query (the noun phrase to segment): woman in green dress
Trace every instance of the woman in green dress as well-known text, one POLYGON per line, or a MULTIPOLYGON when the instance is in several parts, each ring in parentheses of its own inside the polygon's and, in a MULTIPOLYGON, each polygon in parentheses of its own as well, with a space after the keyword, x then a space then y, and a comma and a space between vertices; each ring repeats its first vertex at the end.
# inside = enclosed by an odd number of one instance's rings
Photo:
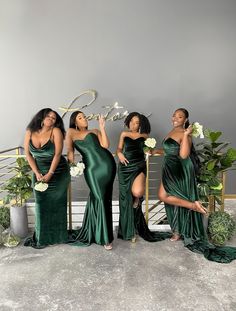
POLYGON ((112 155, 107 149, 109 146, 109 141, 105 129, 105 121, 103 117, 99 117, 99 124, 100 130, 96 129, 88 130, 88 122, 83 112, 79 111, 75 111, 70 118, 70 127, 67 132, 66 138, 68 159, 69 163, 74 163, 74 148, 82 155, 82 157, 85 167, 84 173, 87 184, 90 190, 90 194, 87 203, 82 226, 76 235, 74 235, 75 241, 72 241, 73 245, 82 246, 87 246, 93 243, 96 243, 104 246, 107 251, 112 249, 113 234, 112 213, 112 196, 113 184, 116 172, 116 165, 112 155))
POLYGON ((33 237, 26 239, 25 246, 31 246, 35 248, 42 248, 48 245, 67 242, 68 241, 67 224, 67 188, 70 180, 69 169, 66 159, 62 156, 63 142, 65 131, 62 119, 56 112, 49 108, 46 108, 39 111, 32 119, 27 128, 24 145, 26 157, 33 172, 33 186, 37 182, 43 181, 49 185, 45 191, 41 192, 34 189, 35 205, 35 231, 33 237))
POLYGON ((207 235, 203 223, 203 218, 206 213, 205 209, 199 201, 194 166, 190 156, 195 152, 191 139, 192 128, 189 124, 189 115, 187 110, 183 108, 179 108, 174 113, 172 117, 173 128, 166 137, 163 142, 164 158, 162 172, 162 181, 159 190, 159 199, 164 202, 168 220, 173 233, 171 241, 176 241, 183 239, 186 247, 193 251, 204 254, 207 259, 218 262, 229 262, 236 258, 236 248, 230 247, 216 247, 208 242, 207 235))
POLYGON ((119 159, 118 171, 119 185, 119 203, 120 215, 119 222, 118 237, 127 240, 136 241, 136 234, 148 241, 153 242, 162 240, 169 236, 169 233, 161 232, 151 232, 146 224, 142 210, 142 206, 143 196, 145 192, 145 184, 146 166, 145 157, 143 149, 145 140, 148 136, 151 130, 151 127, 148 119, 143 115, 137 112, 131 112, 126 118, 124 122, 129 131, 124 131, 121 133, 117 150, 117 155, 119 159))

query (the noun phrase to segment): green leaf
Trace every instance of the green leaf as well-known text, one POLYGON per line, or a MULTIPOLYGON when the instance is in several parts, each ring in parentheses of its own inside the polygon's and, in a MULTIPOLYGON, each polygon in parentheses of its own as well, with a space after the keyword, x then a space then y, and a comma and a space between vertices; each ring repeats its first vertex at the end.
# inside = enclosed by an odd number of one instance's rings
POLYGON ((209 161, 208 160, 207 166, 207 170, 210 170, 208 171, 213 170, 213 167, 214 169, 216 162, 217 164, 218 159, 213 159, 209 161))
POLYGON ((219 131, 217 132, 213 132, 213 131, 209 133, 209 138, 213 144, 214 143, 215 143, 222 134, 223 133, 219 131))
POLYGON ((223 186, 222 183, 220 183, 216 186, 211 186, 211 189, 216 190, 222 190, 223 186))

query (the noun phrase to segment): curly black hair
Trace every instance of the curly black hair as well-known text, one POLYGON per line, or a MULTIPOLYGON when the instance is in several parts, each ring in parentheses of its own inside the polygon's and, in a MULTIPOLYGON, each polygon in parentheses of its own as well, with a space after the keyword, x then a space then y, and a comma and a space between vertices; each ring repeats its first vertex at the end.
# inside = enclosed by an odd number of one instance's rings
POLYGON ((131 112, 126 118, 124 121, 124 124, 129 128, 130 121, 131 121, 133 117, 137 117, 139 118, 140 126, 140 133, 143 134, 143 133, 148 134, 151 132, 151 126, 149 121, 147 117, 142 114, 141 114, 137 112, 131 112))
POLYGON ((43 109, 42 109, 38 112, 37 112, 28 125, 27 128, 29 130, 32 132, 35 132, 41 129, 42 127, 42 123, 46 116, 51 112, 55 113, 56 117, 56 121, 54 127, 59 128, 61 131, 64 138, 65 136, 65 130, 63 121, 61 117, 57 112, 50 108, 45 108, 43 109))

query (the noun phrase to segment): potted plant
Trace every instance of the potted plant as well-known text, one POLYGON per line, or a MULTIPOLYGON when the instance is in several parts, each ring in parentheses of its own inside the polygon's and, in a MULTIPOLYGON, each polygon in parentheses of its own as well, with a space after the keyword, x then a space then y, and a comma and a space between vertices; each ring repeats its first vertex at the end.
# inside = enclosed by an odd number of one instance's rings
POLYGON ((215 203, 222 204, 221 199, 223 185, 222 184, 222 173, 228 170, 235 169, 234 163, 236 160, 236 149, 229 147, 230 143, 228 142, 218 142, 218 140, 222 134, 222 132, 216 132, 206 129, 204 133, 206 140, 197 144, 196 143, 196 148, 197 154, 201 161, 199 175, 197 176, 198 188, 200 199, 204 204, 205 206, 209 206, 210 211, 215 211, 215 203))
POLYGON ((22 238, 27 236, 28 232, 28 225, 27 212, 25 203, 27 199, 29 199, 32 193, 31 179, 31 175, 30 173, 31 169, 27 161, 23 158, 17 158, 16 162, 16 166, 12 167, 11 170, 16 174, 6 181, 8 182, 2 188, 8 192, 8 194, 5 200, 10 206, 10 219, 11 229, 13 233, 22 238))
POLYGON ((230 239, 233 235, 234 232, 236 228, 236 224, 234 220, 231 215, 230 216, 227 212, 221 211, 217 211, 209 215, 209 221, 208 228, 209 236, 212 241, 215 245, 224 245, 226 241, 230 239))
POLYGON ((5 229, 7 229, 10 225, 10 211, 9 207, 2 205, 4 206, 0 206, 0 225, 5 229))

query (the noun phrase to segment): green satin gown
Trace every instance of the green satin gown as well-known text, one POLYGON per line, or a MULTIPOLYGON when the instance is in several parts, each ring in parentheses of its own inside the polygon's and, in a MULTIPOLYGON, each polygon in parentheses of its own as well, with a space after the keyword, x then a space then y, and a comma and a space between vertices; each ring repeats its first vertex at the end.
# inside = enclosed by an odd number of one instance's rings
MULTIPOLYGON (((34 190, 35 204, 35 231, 33 237, 26 239, 24 246, 31 246, 35 248, 42 248, 48 245, 63 243, 68 241, 67 222, 67 188, 70 181, 69 167, 65 158, 61 155, 60 161, 52 177, 48 183, 48 188, 43 192, 41 192, 34 190)), ((50 140, 40 148, 35 148, 31 141, 29 146, 31 154, 35 159, 38 168, 43 175, 49 171, 54 154, 55 148, 54 143, 50 140)), ((35 175, 33 175, 33 186, 35 185, 36 179, 35 175)))
MULTIPOLYGON (((195 252, 201 253, 209 260, 217 262, 226 263, 230 262, 236 258, 236 248, 232 247, 217 247, 208 242, 207 234, 204 228, 203 221, 203 216, 202 214, 183 207, 165 204, 165 207, 169 223, 173 232, 180 234, 186 247, 192 251, 195 252)), ((179 156, 180 144, 169 136, 163 143, 163 147, 165 155, 164 158, 162 172, 162 180, 164 188, 168 195, 174 196, 193 202, 199 199, 196 182, 194 168, 190 158, 182 159, 179 156)))
POLYGON ((79 246, 88 246, 93 243, 101 245, 110 244, 113 240, 112 206, 112 198, 113 184, 116 172, 116 164, 111 153, 100 145, 97 135, 91 132, 85 136, 84 140, 74 140, 74 146, 82 156, 83 162, 85 165, 84 176, 90 191, 86 207, 82 227, 77 231, 79 232, 73 234, 74 241, 71 241, 72 245, 79 246))
POLYGON ((131 191, 132 185, 136 177, 141 173, 146 174, 146 165, 145 158, 143 150, 145 138, 141 137, 134 139, 125 136, 124 141, 123 155, 127 158, 129 162, 127 166, 119 162, 118 170, 119 184, 119 205, 120 213, 118 234, 118 238, 126 240, 130 240, 137 234, 147 241, 152 242, 160 241, 165 239, 171 236, 171 234, 167 232, 154 232, 150 231, 146 223, 142 210, 141 204, 141 200, 137 208, 133 208, 133 201, 134 199, 131 191))

